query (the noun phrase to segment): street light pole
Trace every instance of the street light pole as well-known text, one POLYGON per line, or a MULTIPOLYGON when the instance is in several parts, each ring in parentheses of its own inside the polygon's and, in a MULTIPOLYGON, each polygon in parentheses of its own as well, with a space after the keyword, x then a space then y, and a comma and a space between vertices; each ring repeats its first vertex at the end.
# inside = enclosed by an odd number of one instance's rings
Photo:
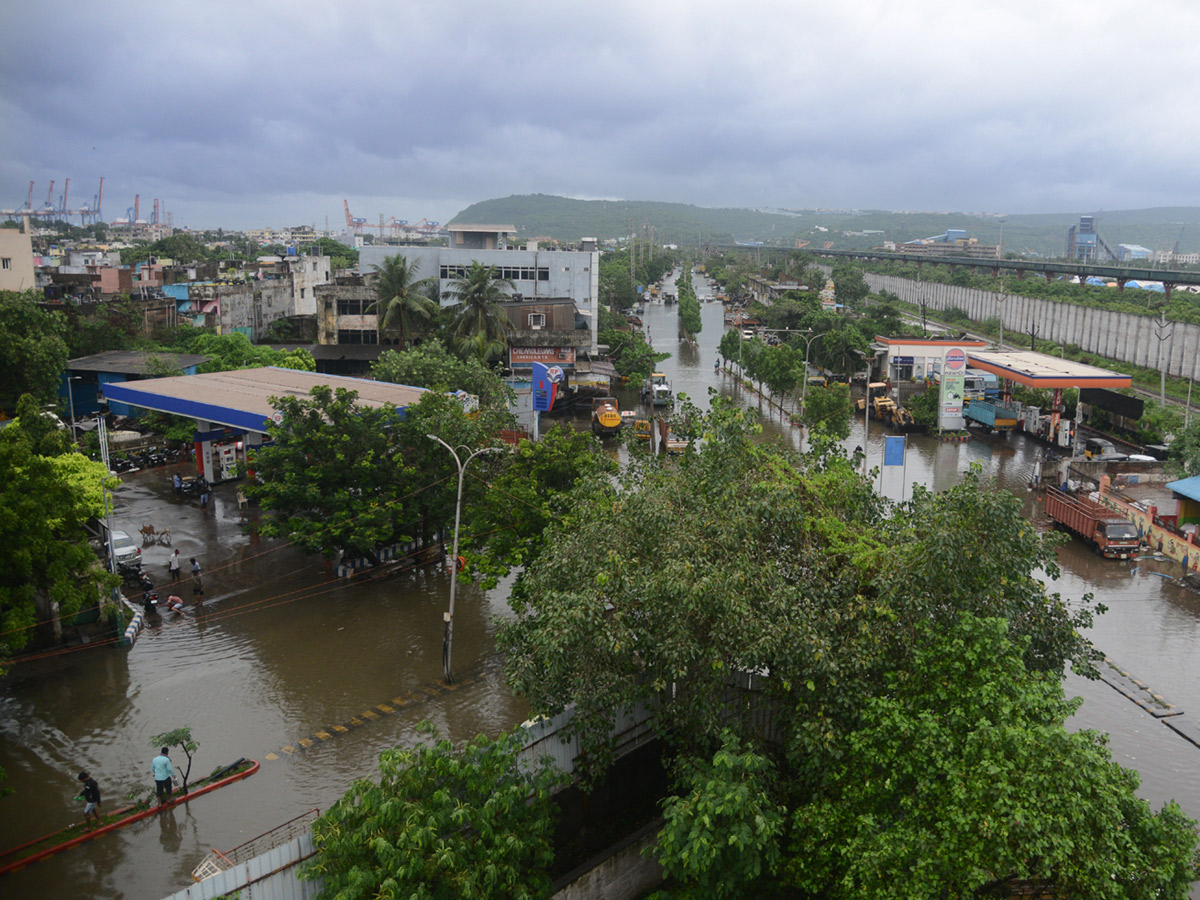
POLYGON ((811 343, 828 332, 822 332, 813 335, 806 339, 806 350, 804 360, 803 378, 801 396, 801 415, 805 413, 806 391, 808 378, 809 352, 811 347, 811 343))
MULTIPOLYGON (((452 555, 450 569, 451 581, 450 586, 449 609, 444 615, 445 628, 444 635, 443 660, 444 678, 447 683, 452 683, 451 659, 458 562, 459 534, 464 478, 467 465, 477 456, 486 453, 502 452, 500 447, 486 447, 473 452, 463 462, 456 450, 438 436, 427 433, 428 438, 442 445, 453 455, 458 471, 458 481, 452 555)), ((459 447, 465 451, 467 447, 459 447)))
POLYGON ((75 446, 78 444, 73 401, 73 394, 71 382, 77 380, 83 380, 77 376, 68 376, 66 380, 67 382, 69 405, 69 411, 71 422, 72 442, 75 446))

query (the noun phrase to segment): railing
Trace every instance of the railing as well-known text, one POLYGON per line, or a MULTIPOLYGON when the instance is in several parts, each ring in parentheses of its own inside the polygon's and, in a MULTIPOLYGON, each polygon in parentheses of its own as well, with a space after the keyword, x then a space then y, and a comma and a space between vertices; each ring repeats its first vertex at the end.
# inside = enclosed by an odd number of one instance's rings
POLYGON ((194 880, 198 882, 262 855, 275 848, 311 831, 313 824, 319 815, 319 809, 314 808, 226 852, 222 852, 214 849, 208 855, 192 872, 194 880))

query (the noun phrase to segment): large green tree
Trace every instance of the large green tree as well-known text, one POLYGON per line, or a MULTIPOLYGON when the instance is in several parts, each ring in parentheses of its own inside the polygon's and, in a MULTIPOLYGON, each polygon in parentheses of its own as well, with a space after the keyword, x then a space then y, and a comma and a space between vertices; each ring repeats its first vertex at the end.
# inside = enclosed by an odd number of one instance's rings
POLYGON ((0 568, 0 669, 6 656, 30 644, 40 627, 46 640, 53 639, 59 619, 97 603, 116 580, 103 570, 87 539, 84 523, 101 512, 97 502, 103 467, 73 453, 44 456, 35 451, 35 442, 18 422, 0 431, 0 543, 5 549, 5 565, 0 568), (81 481, 90 479, 96 482, 85 489, 81 481))
POLYGON ((301 348, 289 351, 275 350, 266 346, 253 344, 245 335, 238 332, 220 335, 205 331, 188 334, 185 348, 188 352, 207 356, 208 360, 199 366, 198 372, 205 373, 271 366, 308 371, 316 371, 315 361, 308 350, 301 348))
POLYGON ((857 307, 869 294, 869 288, 865 280, 862 269, 851 265, 841 265, 834 268, 832 278, 834 282, 835 293, 838 303, 847 307, 857 307))
MULTIPOLYGON (((436 434, 452 446, 482 446, 494 441, 500 430, 512 424, 507 409, 480 408, 469 415, 460 400, 440 391, 429 391, 402 413, 391 406, 373 407, 358 403, 357 392, 318 385, 307 398, 281 397, 273 402, 283 421, 269 427, 272 443, 258 450, 251 463, 257 478, 247 485, 247 493, 267 511, 259 526, 265 535, 291 538, 305 548, 331 557, 341 553, 374 559, 377 548, 418 536, 429 537, 438 527, 453 520, 457 471, 449 454, 426 435, 436 434)), ((490 458, 478 461, 472 472, 484 475, 500 463, 490 458)), ((472 498, 486 488, 473 479, 468 486, 472 498)))
POLYGON ((819 430, 836 439, 843 440, 849 437, 853 407, 848 385, 835 383, 828 386, 809 386, 805 393, 805 404, 799 420, 802 425, 814 431, 819 430))
POLYGON ((371 373, 375 380, 445 391, 464 391, 476 397, 482 405, 489 407, 507 407, 512 399, 512 392, 495 370, 487 366, 476 357, 461 358, 449 352, 441 341, 433 339, 407 350, 384 350, 372 365, 371 373))
POLYGON ((13 411, 20 395, 29 394, 39 401, 46 402, 54 398, 68 359, 68 323, 61 313, 44 309, 38 302, 37 291, 20 292, 0 291, 0 376, 0 410, 13 411))
POLYGON ((283 420, 270 426, 271 444, 257 451, 252 462, 257 478, 247 485, 247 493, 266 510, 258 528, 268 536, 289 537, 307 549, 332 556, 340 550, 354 556, 370 552, 404 533, 405 509, 397 500, 398 462, 392 436, 399 414, 393 407, 358 406, 356 392, 322 385, 313 388, 309 398, 283 396, 272 404, 283 420))
MULTIPOLYGON (((908 665, 918 621, 950 622, 959 610, 1006 618, 1017 637, 1030 637, 1030 667, 1060 672, 1068 659, 1085 668, 1095 652, 1083 635, 1092 613, 1086 602, 1073 610, 1039 580, 1056 572, 1052 548, 1022 516, 1014 498, 972 475, 959 487, 938 495, 919 493, 909 505, 893 507, 877 497, 840 452, 804 457, 755 443, 748 416, 716 398, 709 415, 683 409, 678 428, 704 448, 669 467, 652 467, 626 475, 614 497, 576 510, 571 530, 556 537, 519 581, 512 601, 517 618, 501 631, 512 682, 540 713, 575 706, 579 731, 594 739, 603 733, 615 706, 663 702, 657 725, 684 750, 709 745, 722 726, 728 681, 737 672, 771 672, 761 685, 764 699, 776 704, 776 723, 787 735, 787 759, 800 780, 817 777, 864 697, 876 690, 882 672, 908 665)), ((746 738, 753 724, 737 717, 729 725, 746 738)))
POLYGON ((464 546, 491 584, 516 568, 530 565, 546 545, 572 528, 576 509, 588 500, 587 492, 603 491, 602 483, 616 473, 617 465, 591 434, 560 425, 543 433, 537 442, 522 440, 501 472, 491 479, 488 492, 466 510, 470 534, 464 546))
POLYGON ((432 731, 432 743, 384 751, 379 758, 379 780, 359 779, 313 826, 318 851, 302 877, 324 881, 319 898, 361 900, 389 897, 428 900, 534 900, 550 895, 549 865, 553 860, 553 826, 550 791, 560 778, 551 768, 519 762, 522 741, 518 733, 506 734, 494 740, 481 735, 458 748, 432 731))
POLYGON ((495 269, 474 260, 464 273, 451 280, 449 290, 443 295, 453 301, 454 308, 450 325, 450 334, 455 347, 465 355, 473 355, 484 360, 502 353, 510 325, 501 304, 509 300, 515 286, 511 280, 498 276, 495 269))
POLYGON ((964 615, 947 627, 921 621, 911 668, 888 674, 884 690, 867 699, 861 720, 813 795, 795 809, 786 879, 806 895, 826 897, 971 898, 983 895, 1014 896, 1023 886, 1057 896, 1105 898, 1185 898, 1198 873, 1195 824, 1171 801, 1156 815, 1136 793, 1138 775, 1112 762, 1104 736, 1092 731, 1069 732, 1064 724, 1081 701, 1066 701, 1057 673, 1028 669, 1029 638, 1013 642, 1007 621, 964 615))
POLYGON ((401 346, 407 346, 418 335, 428 330, 434 321, 439 307, 436 301, 429 296, 430 289, 436 291, 436 280, 429 278, 419 278, 419 261, 412 261, 401 255, 385 257, 382 265, 374 266, 375 277, 374 288, 378 298, 372 307, 378 313, 378 331, 397 337, 401 346))

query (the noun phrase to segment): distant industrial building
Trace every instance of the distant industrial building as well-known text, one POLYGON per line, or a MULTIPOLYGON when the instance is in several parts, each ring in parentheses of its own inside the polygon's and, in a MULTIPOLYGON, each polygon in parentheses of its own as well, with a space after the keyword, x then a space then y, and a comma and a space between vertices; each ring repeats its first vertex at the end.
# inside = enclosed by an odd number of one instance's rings
POLYGON ((1118 258, 1120 261, 1141 260, 1149 260, 1153 254, 1151 250, 1142 246, 1134 244, 1118 244, 1118 258))
POLYGON ((885 248, 907 253, 950 256, 964 256, 970 258, 991 259, 1000 258, 1000 246, 980 244, 976 238, 968 238, 965 229, 947 229, 946 233, 926 238, 913 240, 897 245, 891 242, 885 243, 885 248))
POLYGON ((1082 262, 1096 262, 1100 260, 1102 251, 1109 259, 1116 260, 1120 257, 1114 252, 1095 229, 1094 216, 1081 216, 1079 225, 1068 228, 1065 254, 1067 259, 1082 262))

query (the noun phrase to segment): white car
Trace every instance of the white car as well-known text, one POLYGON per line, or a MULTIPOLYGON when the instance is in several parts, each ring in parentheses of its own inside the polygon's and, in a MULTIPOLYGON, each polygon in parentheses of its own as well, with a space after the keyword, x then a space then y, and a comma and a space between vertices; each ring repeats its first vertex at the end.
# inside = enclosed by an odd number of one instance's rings
POLYGON ((127 568, 135 568, 141 565, 141 549, 131 537, 126 532, 114 530, 111 534, 111 542, 113 555, 118 565, 127 568))

